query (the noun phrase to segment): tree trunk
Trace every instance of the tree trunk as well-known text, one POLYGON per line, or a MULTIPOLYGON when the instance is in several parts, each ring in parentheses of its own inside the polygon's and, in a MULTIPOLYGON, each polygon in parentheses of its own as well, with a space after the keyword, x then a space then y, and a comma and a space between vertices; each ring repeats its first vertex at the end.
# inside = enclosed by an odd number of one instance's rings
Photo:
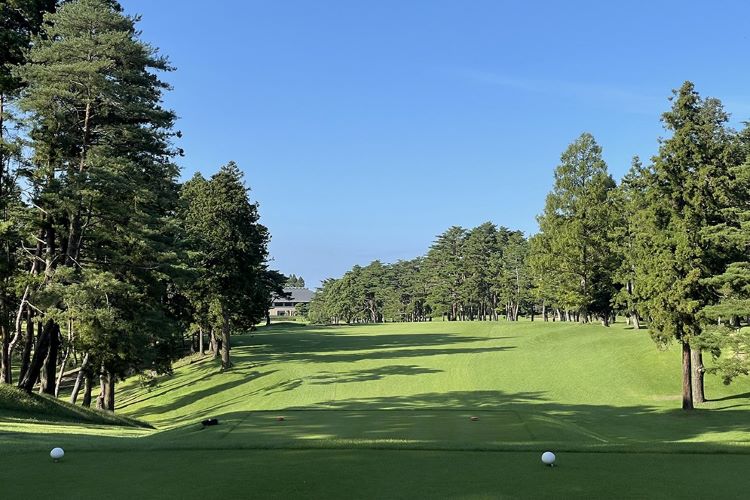
POLYGON ((99 394, 97 398, 97 409, 102 410, 106 410, 106 403, 107 381, 106 372, 102 364, 99 375, 100 390, 99 394))
POLYGON ((19 382, 19 387, 28 393, 31 393, 39 377, 50 347, 50 338, 58 333, 58 327, 56 323, 51 320, 48 320, 38 337, 33 356, 30 362, 29 367, 23 377, 19 382))
POLYGON ((699 348, 691 348, 691 358, 692 380, 692 395, 694 403, 701 403, 705 402, 704 377, 705 367, 704 369, 702 358, 702 350, 699 348))
POLYGON ((682 409, 687 410, 692 410, 693 408, 691 376, 691 352, 689 344, 682 340, 682 409))
POLYGON ((30 311, 26 321, 26 331, 23 349, 21 356, 21 363, 20 367, 19 378, 22 378, 27 371, 30 365, 31 357, 34 341, 34 322, 30 311))
POLYGON ((59 353, 60 343, 59 327, 58 326, 49 338, 49 348, 40 375, 40 393, 44 393, 54 395, 55 393, 57 369, 57 362, 59 353))
POLYGON ((203 327, 199 325, 198 340, 198 349, 201 356, 203 356, 205 351, 204 344, 204 336, 203 327))
POLYGON ((82 406, 89 408, 91 406, 92 392, 93 378, 93 374, 89 371, 87 371, 84 376, 84 393, 82 402, 82 406))
POLYGON ((230 358, 230 325, 229 318, 225 315, 223 319, 222 328, 222 335, 221 358, 222 370, 226 370, 231 368, 232 364, 230 358))
POLYGON ((82 384, 86 376, 87 369, 88 369, 89 354, 88 352, 84 355, 72 392, 70 398, 70 403, 75 405, 82 384))
POLYGON ((107 372, 107 387, 106 398, 105 403, 107 411, 114 412, 115 410, 115 390, 116 376, 111 372, 107 372))
MULTIPOLYGON (((0 350, 0 384, 11 384, 12 382, 11 362, 10 353, 10 329, 4 325, 0 325, 0 335, 2 338, 0 350)), ((0 309, 0 314, 5 314, 4 310, 0 309)))
POLYGON ((55 398, 59 396, 60 387, 70 353, 72 347, 68 346, 61 362, 56 381, 54 391, 55 398))
POLYGON ((216 335, 215 328, 211 326, 211 342, 212 358, 215 359, 219 358, 220 354, 220 350, 221 344, 220 339, 218 339, 216 335))
POLYGON ((631 319, 632 325, 635 330, 639 330, 640 328, 640 321, 637 312, 633 311, 631 314, 631 319))

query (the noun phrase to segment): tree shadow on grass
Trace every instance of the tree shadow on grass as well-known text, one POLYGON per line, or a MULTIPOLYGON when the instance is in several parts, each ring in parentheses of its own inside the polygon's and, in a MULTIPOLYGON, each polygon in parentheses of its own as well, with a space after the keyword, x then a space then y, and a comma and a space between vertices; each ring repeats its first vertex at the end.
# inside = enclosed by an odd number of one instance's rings
POLYGON ((515 346, 461 347, 470 344, 484 343, 505 340, 514 337, 476 337, 444 333, 364 335, 329 332, 290 332, 270 338, 266 335, 257 335, 236 348, 233 355, 237 361, 261 364, 271 362, 300 361, 307 362, 350 362, 365 359, 390 359, 464 353, 465 354, 510 350, 515 346))
POLYGON ((721 398, 711 399, 707 399, 707 401, 712 402, 717 402, 733 400, 738 399, 750 399, 750 391, 745 393, 727 396, 721 398))
MULTIPOLYGON (((188 406, 201 400, 207 397, 216 395, 235 388, 276 372, 276 370, 270 370, 265 372, 250 372, 239 378, 235 378, 224 383, 211 386, 205 389, 191 392, 168 401, 155 405, 151 405, 140 408, 132 414, 137 418, 143 418, 147 416, 168 413, 177 409, 188 406)), ((201 410, 200 415, 210 412, 210 408, 201 410)), ((252 394, 243 394, 238 398, 246 398, 254 395, 252 394)), ((191 384, 185 384, 190 386, 201 381, 196 380, 191 384)), ((231 400, 224 400, 227 405, 231 400)))
POLYGON ((354 370, 343 372, 323 372, 302 378, 286 380, 269 387, 266 387, 256 392, 262 392, 266 395, 270 395, 297 389, 306 383, 316 385, 353 383, 380 380, 390 376, 405 376, 431 374, 444 372, 444 370, 422 367, 415 365, 391 365, 376 368, 359 370, 354 370))
MULTIPOLYGON (((620 407, 605 405, 569 404, 547 401, 542 393, 505 393, 501 391, 455 391, 444 393, 429 393, 407 396, 354 399, 335 401, 313 407, 290 408, 278 411, 220 413, 220 408, 216 408, 216 416, 227 426, 212 433, 231 433, 231 439, 221 440, 241 448, 308 447, 454 449, 540 449, 547 446, 569 451, 737 452, 750 453, 750 430, 747 425, 747 411, 696 410, 688 412, 644 406, 620 407), (283 421, 276 420, 279 415, 285 416, 283 421)), ((195 427, 187 426, 156 434, 153 438, 166 446, 182 446, 191 441, 195 427)), ((204 440, 211 434, 206 431, 194 445, 212 446, 204 440)))
MULTIPOLYGON (((195 420, 182 426, 135 439, 101 436, 73 432, 33 435, 22 432, 0 433, 0 443, 26 450, 43 448, 51 444, 69 446, 74 449, 253 449, 286 448, 499 450, 538 450, 549 448, 561 451, 700 453, 750 453, 750 430, 747 425, 747 410, 668 410, 644 405, 622 406, 557 403, 546 399, 546 394, 538 392, 507 393, 500 391, 454 391, 389 397, 350 399, 313 406, 271 411, 222 411, 232 401, 224 401, 196 415, 195 420), (221 425, 203 429, 199 421, 207 416, 217 417, 221 425)), ((234 399, 246 397, 238 394, 234 399)))

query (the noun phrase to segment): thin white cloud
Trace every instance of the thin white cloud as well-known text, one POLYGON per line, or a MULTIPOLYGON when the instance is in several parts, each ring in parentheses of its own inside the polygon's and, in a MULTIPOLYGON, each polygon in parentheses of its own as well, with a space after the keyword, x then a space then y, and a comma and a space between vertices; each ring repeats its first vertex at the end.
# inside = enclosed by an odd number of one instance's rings
POLYGON ((635 113, 652 115, 660 113, 666 102, 666 96, 653 95, 626 88, 606 84, 557 80, 547 80, 522 78, 485 71, 466 69, 454 69, 449 72, 460 78, 480 84, 496 86, 518 90, 524 92, 559 96, 597 104, 617 107, 623 111, 635 113))

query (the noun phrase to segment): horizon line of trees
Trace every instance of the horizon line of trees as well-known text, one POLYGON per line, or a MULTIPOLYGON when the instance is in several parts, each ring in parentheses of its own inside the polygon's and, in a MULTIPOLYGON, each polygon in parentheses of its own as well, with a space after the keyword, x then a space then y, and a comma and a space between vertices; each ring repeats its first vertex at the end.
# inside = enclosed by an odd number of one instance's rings
POLYGON ((172 361, 191 349, 204 353, 206 338, 213 356, 221 359, 222 370, 231 368, 230 333, 245 331, 264 319, 274 293, 281 293, 287 277, 268 268, 268 230, 259 222, 258 205, 251 201, 240 170, 232 161, 206 180, 200 173, 184 184, 178 183, 179 169, 173 160, 183 152, 173 146, 175 113, 163 107, 162 95, 171 88, 159 76, 173 69, 166 58, 142 40, 136 26, 139 18, 125 15, 116 0, 16 0, 0 2, 0 189, 0 383, 57 396, 65 380, 71 386, 69 400, 90 406, 96 383, 99 387, 98 408, 115 411, 115 382, 131 375, 170 373, 172 361))
POLYGON ((584 133, 563 152, 542 213, 538 216, 539 232, 531 237, 488 222, 470 230, 455 226, 438 236, 425 256, 386 265, 377 260, 366 266, 356 266, 340 278, 325 280, 310 304, 309 319, 317 323, 377 323, 387 321, 429 321, 438 316, 448 320, 516 320, 523 314, 544 320, 612 323, 619 314, 637 330, 644 321, 659 348, 677 341, 682 355, 682 408, 689 409, 705 400, 704 373, 717 374, 727 385, 737 376, 750 374, 750 286, 750 123, 739 132, 728 125, 729 116, 718 99, 701 97, 690 82, 685 82, 670 98, 672 108, 661 116, 668 138, 659 139, 659 150, 645 166, 637 156, 619 184, 610 175, 600 147, 590 133, 584 133), (704 364, 703 353, 711 354, 711 366, 704 364))

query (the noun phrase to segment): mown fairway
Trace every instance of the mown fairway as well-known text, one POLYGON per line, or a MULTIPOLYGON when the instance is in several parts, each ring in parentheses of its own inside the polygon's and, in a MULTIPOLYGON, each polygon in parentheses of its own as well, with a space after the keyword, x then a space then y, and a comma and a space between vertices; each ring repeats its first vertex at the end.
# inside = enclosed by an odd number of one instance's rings
POLYGON ((50 481, 33 481, 33 496, 81 497, 101 479, 120 497, 207 497, 223 495, 362 497, 448 496, 472 498, 506 496, 531 497, 564 495, 741 497, 750 487, 745 471, 750 467, 750 383, 744 379, 728 388, 709 376, 706 393, 711 400, 703 409, 684 414, 679 408, 679 356, 676 349, 659 352, 644 331, 560 323, 437 323, 322 328, 280 325, 233 338, 235 369, 221 374, 213 360, 193 358, 180 364, 174 375, 147 389, 137 379, 129 380, 118 393, 118 413, 153 424, 156 430, 58 423, 30 423, 16 414, 0 422, 0 476, 17 478, 18 495, 30 493, 26 479, 49 474, 50 481), (549 470, 539 463, 539 454, 547 448, 558 452, 558 467, 549 470), (53 445, 62 445, 68 453, 61 464, 51 464, 46 454, 53 445), (220 426, 202 429, 198 422, 207 416, 220 418, 220 426))

